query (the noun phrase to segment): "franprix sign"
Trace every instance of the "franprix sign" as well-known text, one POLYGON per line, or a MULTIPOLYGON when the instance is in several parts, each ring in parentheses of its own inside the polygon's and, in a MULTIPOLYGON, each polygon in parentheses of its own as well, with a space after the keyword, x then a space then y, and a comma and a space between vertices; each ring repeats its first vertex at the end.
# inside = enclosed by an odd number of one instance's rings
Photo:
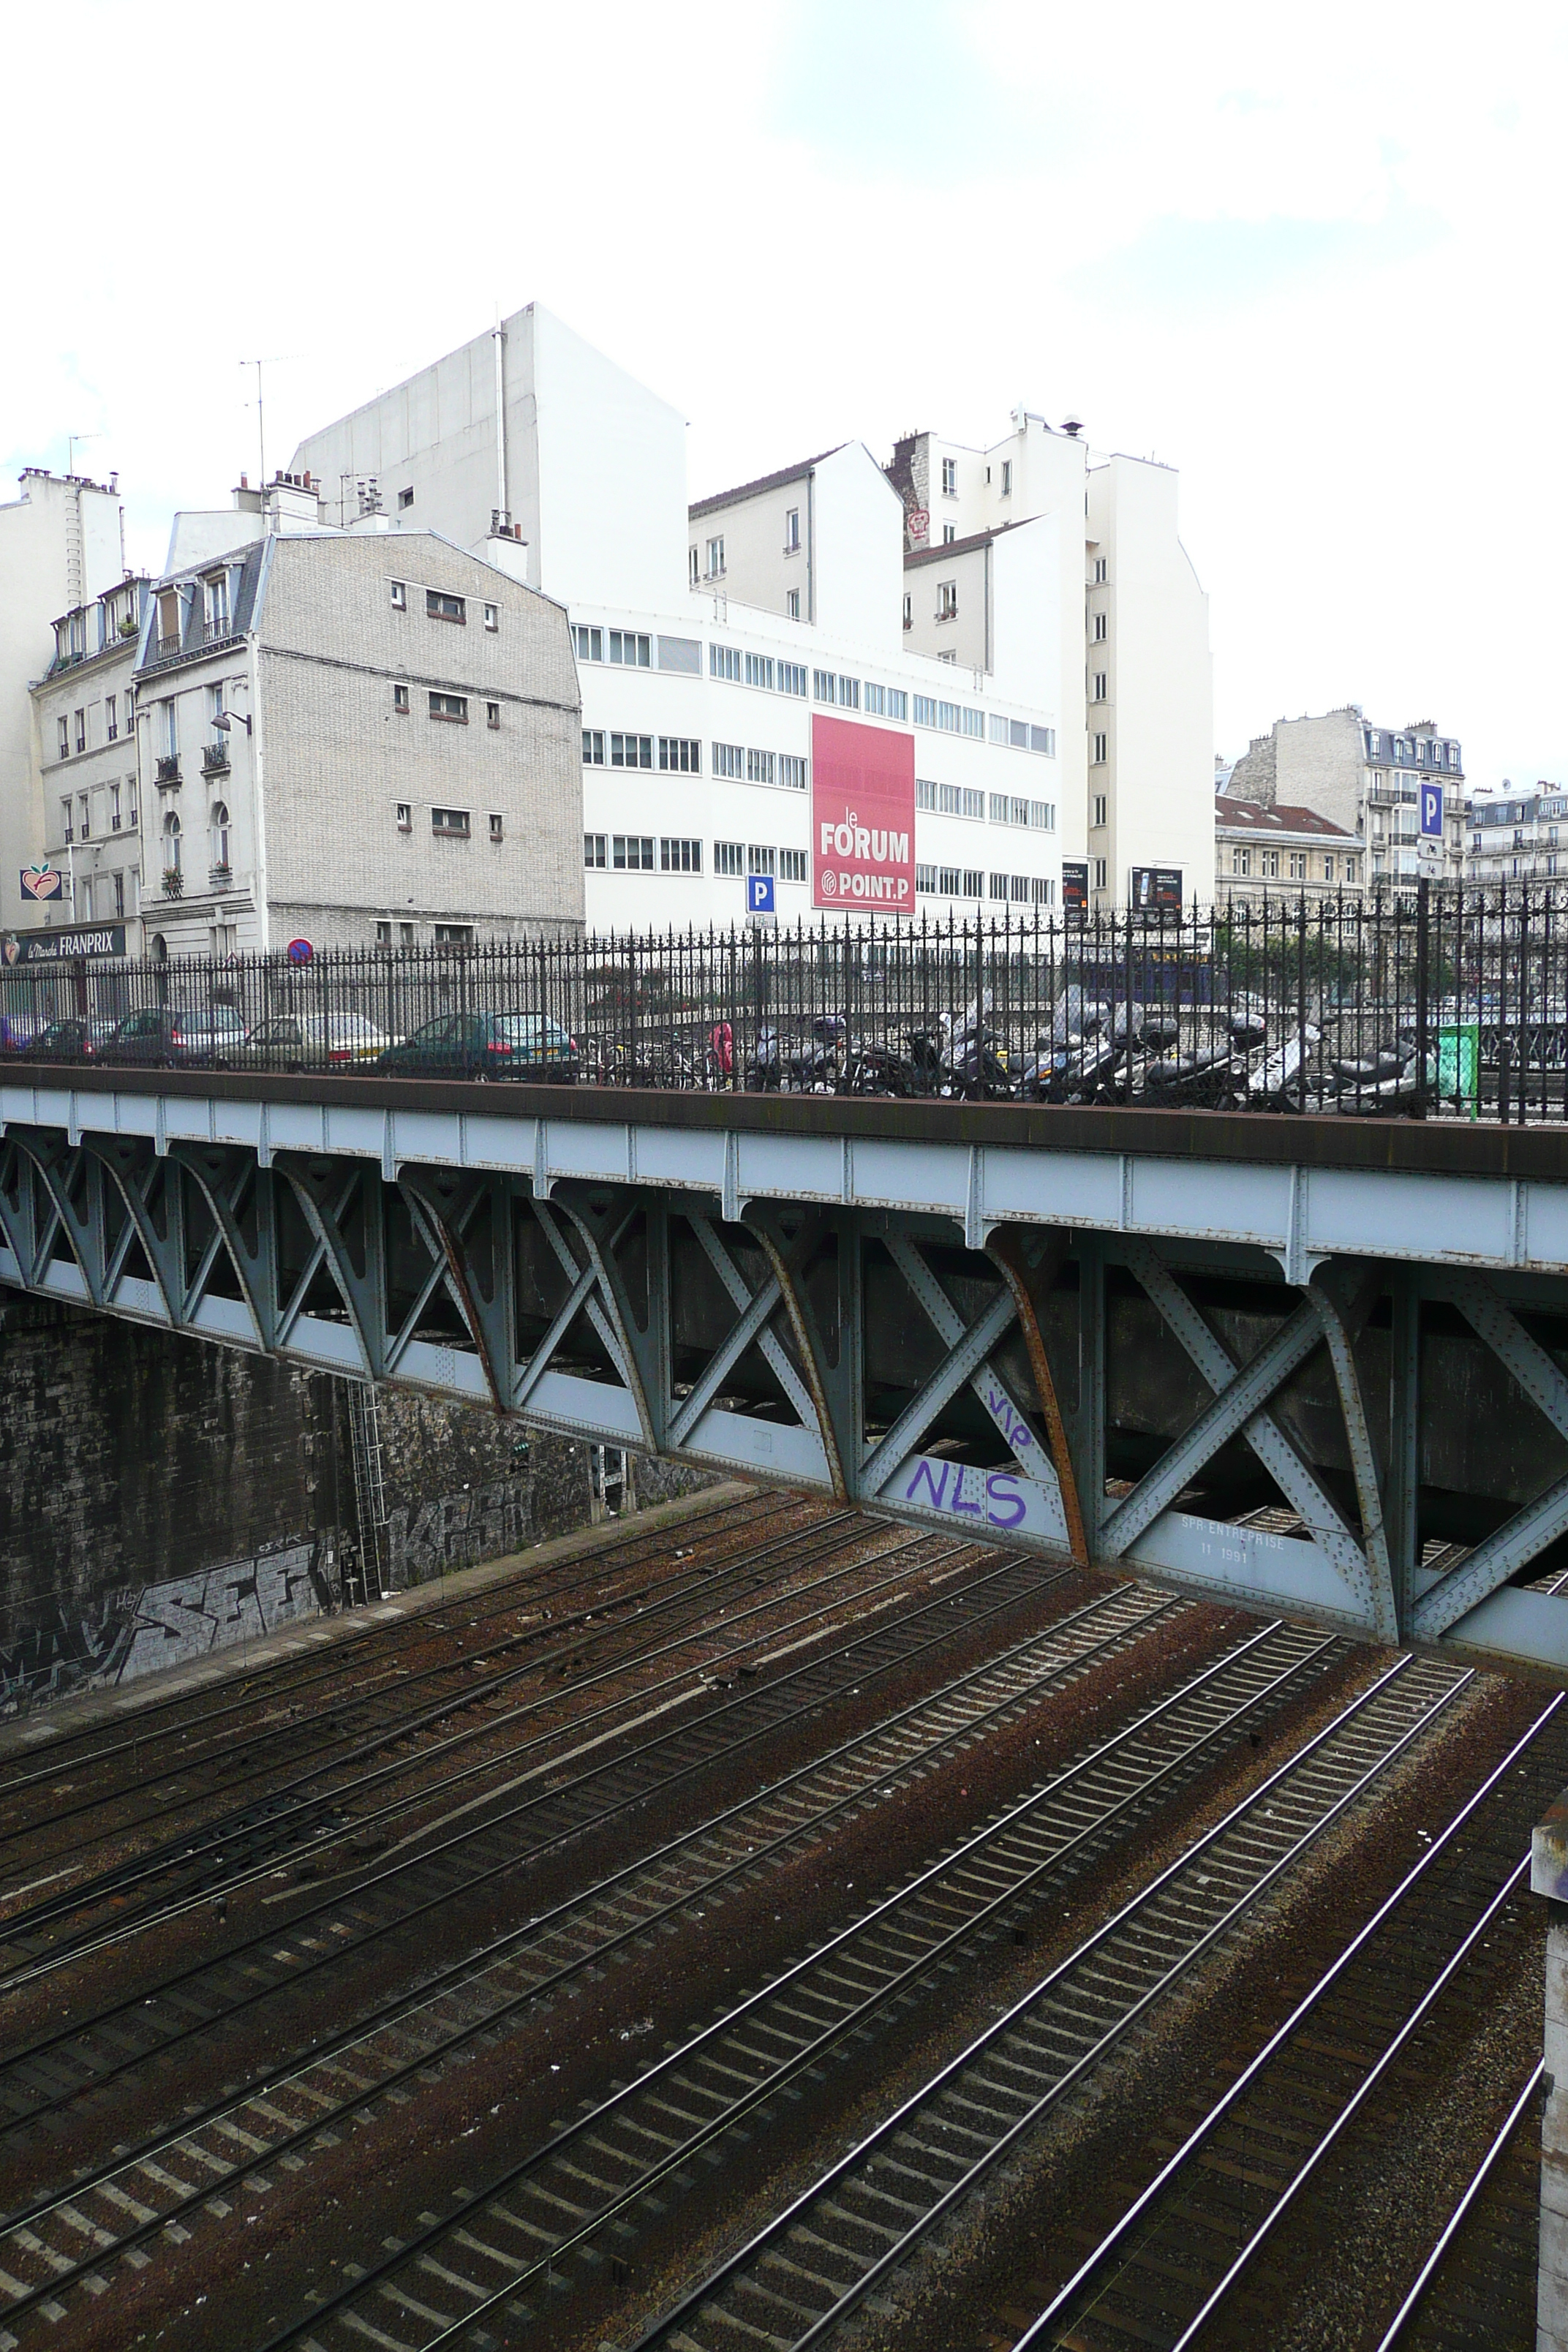
POLYGON ((915 905, 915 784, 913 736, 814 714, 812 724, 812 901, 814 908, 912 916, 915 905))

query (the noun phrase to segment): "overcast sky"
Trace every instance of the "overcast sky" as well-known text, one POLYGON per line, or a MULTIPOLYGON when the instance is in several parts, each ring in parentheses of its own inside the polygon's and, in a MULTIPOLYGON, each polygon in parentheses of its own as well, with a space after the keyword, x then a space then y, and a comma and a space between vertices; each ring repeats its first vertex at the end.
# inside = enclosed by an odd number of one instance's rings
POLYGON ((925 425, 977 444, 999 437, 1013 405, 1085 420, 1092 447, 1154 456, 1180 468, 1184 538, 1211 597, 1218 748, 1234 756, 1276 717, 1359 700, 1383 724, 1429 718, 1462 737, 1472 783, 1568 777, 1563 675, 1564 9, 1415 6, 1055 5, 1055 0, 750 0, 750 5, 415 6, 277 0, 266 11, 87 4, 65 18, 34 5, 0 39, 9 104, 1 163, 0 464, 64 466, 73 430, 82 469, 121 475, 135 562, 158 566, 173 507, 219 503, 258 454, 252 358, 266 356, 268 465, 284 463, 298 438, 535 298, 687 412, 693 497, 857 435, 884 457, 897 431, 925 425))

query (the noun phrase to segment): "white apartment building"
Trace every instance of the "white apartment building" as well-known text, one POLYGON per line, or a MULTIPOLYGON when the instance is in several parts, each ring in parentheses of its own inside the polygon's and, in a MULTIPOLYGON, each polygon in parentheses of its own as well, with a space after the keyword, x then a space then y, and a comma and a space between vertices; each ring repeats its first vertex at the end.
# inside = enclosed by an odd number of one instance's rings
POLYGON ((421 521, 568 605, 582 698, 583 850, 588 924, 598 930, 734 923, 746 910, 748 874, 772 877, 781 920, 863 913, 995 914, 1060 903, 1064 683, 1055 609, 1062 531, 1076 539, 1078 521, 1043 511, 995 566, 998 606, 989 658, 961 672, 911 642, 902 625, 904 505, 870 454, 855 442, 689 507, 682 416, 536 305, 300 444, 289 470, 326 483, 368 483, 395 521, 421 521))
POLYGON ((1060 650, 1063 844, 1073 896, 1082 889, 1091 904, 1172 905, 1207 895, 1212 873, 1213 692, 1207 602, 1177 533, 1177 476, 1171 468, 1118 455, 1093 460, 1076 421, 1057 429, 1020 408, 1005 440, 979 450, 919 432, 899 441, 888 473, 906 509, 904 625, 910 644, 961 669, 990 662, 1000 631, 1054 629, 1060 650), (1003 587, 1019 529, 1047 514, 1060 523, 1053 566, 1039 562, 1037 606, 1009 619, 1003 587), (1082 542, 1068 520, 1082 511, 1082 542))
POLYGON ((1543 780, 1529 792, 1469 803, 1463 819, 1467 831, 1466 879, 1483 885, 1568 877, 1568 789, 1543 780))
POLYGON ((37 787, 31 686, 49 670, 57 656, 53 624, 64 613, 80 617, 80 641, 72 648, 79 659, 102 650, 89 635, 97 600, 124 578, 122 514, 116 480, 103 486, 75 475, 62 477, 31 467, 21 474, 19 499, 0 505, 0 924, 10 927, 24 919, 18 875, 44 855, 43 803, 37 787))
POLYGON ((1324 714, 1277 720, 1268 735, 1252 739, 1247 752, 1235 763, 1227 787, 1230 797, 1270 806, 1282 803, 1314 810, 1363 838, 1367 856, 1367 883, 1374 892, 1426 876, 1435 880, 1458 881, 1464 872, 1466 795, 1461 745, 1425 720, 1396 730, 1367 722, 1361 706, 1349 705, 1324 714), (1423 836, 1421 829, 1422 786, 1437 787, 1442 797, 1442 836, 1423 836))
POLYGON ((137 940, 143 860, 140 819, 141 791, 135 714, 135 670, 151 588, 144 578, 127 576, 116 586, 56 619, 54 655, 44 677, 32 688, 34 798, 42 831, 37 861, 66 877, 58 901, 21 905, 20 922, 25 930, 124 926, 124 946, 137 940))
POLYGON ((309 940, 312 948, 420 945, 555 934, 582 928, 578 693, 565 614, 552 602, 427 530, 398 531, 374 511, 344 531, 324 526, 315 484, 280 478, 263 499, 243 484, 228 516, 176 517, 171 569, 155 583, 130 583, 57 624, 57 663, 34 692, 47 858, 75 883, 64 904, 28 912, 29 954, 66 926, 124 924, 129 952, 224 957, 309 940), (83 623, 114 640, 95 660, 72 656, 83 623), (133 611, 138 635, 121 635, 133 611))

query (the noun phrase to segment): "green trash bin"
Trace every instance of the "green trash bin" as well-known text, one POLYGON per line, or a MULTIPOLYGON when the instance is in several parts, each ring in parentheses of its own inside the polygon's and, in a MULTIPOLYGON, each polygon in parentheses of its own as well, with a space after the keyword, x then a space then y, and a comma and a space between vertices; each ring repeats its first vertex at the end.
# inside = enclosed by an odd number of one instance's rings
POLYGON ((1440 1025, 1437 1032, 1437 1094, 1444 1108, 1467 1111, 1472 1119, 1479 1118, 1480 1049, 1479 1023, 1440 1025))

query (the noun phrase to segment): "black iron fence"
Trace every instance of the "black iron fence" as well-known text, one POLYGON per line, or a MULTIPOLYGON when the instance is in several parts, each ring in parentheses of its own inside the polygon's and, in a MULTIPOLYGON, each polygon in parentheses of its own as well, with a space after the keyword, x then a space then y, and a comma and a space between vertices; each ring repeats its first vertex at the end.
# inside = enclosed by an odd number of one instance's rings
POLYGON ((1293 1112, 1537 1120, 1568 1117, 1568 890, 1545 884, 1477 890, 1417 887, 1394 897, 1265 898, 1213 908, 838 927, 763 928, 321 953, 298 965, 281 955, 226 960, 15 962, 0 977, 0 1042, 10 1060, 543 1078, 577 1083, 1205 1107, 1293 1112))

